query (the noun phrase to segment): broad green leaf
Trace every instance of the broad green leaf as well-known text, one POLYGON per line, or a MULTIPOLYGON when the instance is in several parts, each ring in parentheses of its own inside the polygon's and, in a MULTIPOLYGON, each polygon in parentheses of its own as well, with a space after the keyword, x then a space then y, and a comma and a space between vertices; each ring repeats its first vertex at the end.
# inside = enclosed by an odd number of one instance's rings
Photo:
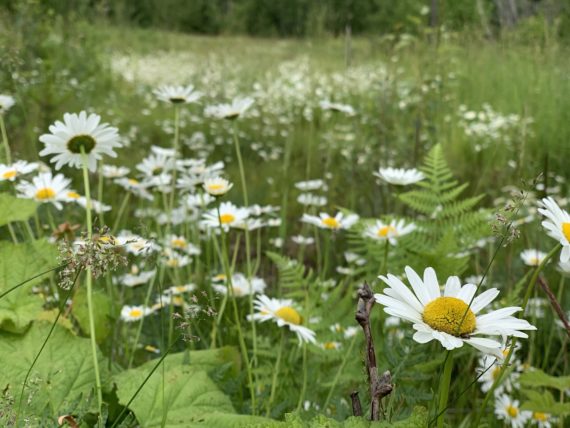
MULTIPOLYGON (((100 343, 112 332, 111 309, 111 301, 107 294, 101 290, 97 290, 93 292, 93 305, 96 309, 94 313, 95 333, 97 342, 100 343)), ((90 331, 86 287, 80 287, 76 292, 73 299, 72 312, 80 327, 83 333, 89 336, 90 331)))
MULTIPOLYGON (((5 291, 56 266, 57 262, 57 252, 54 246, 46 241, 42 240, 28 243, 16 244, 8 242, 0 242, 0 293, 5 291)), ((38 296, 31 293, 31 288, 48 277, 49 273, 31 280, 22 286, 0 299, 0 330, 5 330, 13 332, 22 332, 42 309, 42 299, 38 296)))
MULTIPOLYGON (((187 365, 191 365, 193 368, 206 371, 210 374, 225 364, 229 364, 230 368, 230 374, 234 376, 238 376, 241 365, 241 360, 240 355, 235 347, 225 346, 225 347, 206 350, 188 351, 170 354, 164 359, 165 364, 167 368, 187 365)), ((151 368, 155 365, 155 360, 143 364, 141 367, 146 366, 151 368)))
POLYGON ((33 215, 37 208, 37 203, 32 200, 18 198, 7 193, 0 193, 0 226, 2 226, 15 221, 26 221, 33 215))
MULTIPOLYGON (((236 415, 229 398, 221 392, 205 371, 198 366, 180 364, 182 354, 177 354, 170 358, 164 369, 158 368, 153 374, 130 406, 142 428, 160 427, 164 416, 166 426, 171 428, 208 427, 214 426, 235 427, 268 426, 274 422, 267 419, 242 415, 236 415), (163 378, 164 380, 164 395, 163 392, 163 378)), ((158 360, 153 360, 135 369, 125 371, 115 377, 115 383, 117 387, 117 395, 121 404, 126 405, 148 374, 156 364, 158 360)))
MULTIPOLYGON (((90 341, 76 336, 66 328, 57 325, 30 375, 24 397, 27 412, 42 416, 46 408, 51 416, 65 414, 65 409, 74 403, 81 394, 84 398, 89 395, 95 383, 90 341), (28 403, 27 399, 32 393, 33 397, 28 403)), ((43 322, 35 322, 25 335, 17 335, 6 332, 0 332, 0 359, 2 366, 0 373, 0 389, 6 389, 11 396, 19 400, 21 388, 27 372, 50 330, 50 324, 43 322)), ((108 374, 104 360, 100 357, 100 367, 103 384, 107 382, 108 374)))
POLYGON ((519 380, 521 384, 525 386, 536 387, 549 387, 557 389, 563 391, 570 388, 570 376, 561 376, 557 377, 549 375, 538 369, 533 369, 535 370, 525 372, 520 376, 519 380))
POLYGON ((546 413, 558 416, 570 414, 570 403, 561 403, 556 401, 550 392, 546 391, 540 391, 522 389, 523 394, 529 399, 523 403, 521 407, 524 410, 529 410, 529 411, 546 413))

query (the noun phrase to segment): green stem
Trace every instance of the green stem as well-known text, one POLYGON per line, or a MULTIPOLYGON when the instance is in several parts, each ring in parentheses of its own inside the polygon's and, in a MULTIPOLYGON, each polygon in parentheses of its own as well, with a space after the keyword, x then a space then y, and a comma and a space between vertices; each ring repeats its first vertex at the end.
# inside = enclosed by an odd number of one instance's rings
MULTIPOLYGON (((102 390, 99 367, 97 355, 97 349, 93 300, 93 289, 91 268, 87 266, 86 273, 86 286, 89 321, 89 327, 91 347, 95 376, 98 407, 98 426, 102 427, 102 390)), ((81 147, 81 151, 83 167, 83 176, 86 201, 86 211, 87 233, 88 240, 92 240, 92 219, 91 214, 92 206, 90 189, 88 171, 88 159, 83 147, 81 147)))
POLYGON ((176 163, 179 158, 179 151, 180 117, 180 109, 178 105, 174 105, 175 115, 175 129, 173 146, 174 152, 173 173, 172 180, 172 184, 170 196, 170 202, 168 206, 168 232, 172 224, 172 212, 174 208, 174 204, 176 191, 177 171, 177 167, 176 163))
POLYGON ((306 392, 307 387, 308 373, 307 344, 305 342, 303 345, 303 380, 302 387, 297 406, 296 411, 299 412, 303 404, 306 392))
POLYGON ((13 227, 11 223, 8 223, 7 226, 11 236, 12 241, 16 244, 18 243, 18 240, 13 227))
POLYGON ((354 336, 344 356, 341 364, 338 369, 330 389, 324 404, 323 409, 325 412, 327 408, 341 375, 342 374, 350 356, 352 356, 352 350, 354 346, 357 339, 358 335, 354 335, 354 336))
MULTIPOLYGON (((99 167, 98 170, 98 196, 97 196, 99 203, 103 204, 103 186, 104 182, 103 177, 103 161, 100 161, 99 167)), ((98 214, 100 227, 103 228, 104 224, 104 211, 102 208, 98 214)))
POLYGON ((444 424, 445 409, 447 408, 447 404, 449 395, 449 391, 451 378, 451 374, 453 366, 453 358, 452 351, 448 351, 441 379, 439 391, 438 413, 437 426, 439 428, 443 428, 444 424))
POLYGON ((275 397, 275 393, 277 388, 278 378, 282 357, 284 346, 285 338, 284 334, 285 332, 284 328, 281 328, 281 336, 279 349, 276 362, 274 369, 271 390, 269 400, 267 406, 266 416, 269 417, 271 410, 272 403, 275 397))
MULTIPOLYGON (((131 369, 137 345, 140 338, 145 317, 142 317, 138 325, 134 343, 131 350, 130 355, 128 362, 128 369, 131 369)), ((150 300, 154 286, 157 274, 156 276, 156 272, 152 279, 148 289, 145 297, 144 306, 147 307, 150 300)))
POLYGON ((125 210, 128 205, 131 193, 128 191, 126 191, 125 196, 120 206, 119 211, 112 229, 112 234, 116 233, 119 226, 125 210))
POLYGON ((5 149, 6 160, 6 164, 9 165, 12 163, 11 160, 11 155, 7 134, 4 119, 2 114, 0 114, 0 128, 2 135, 3 144, 5 149))
POLYGON ((237 127, 234 121, 233 130, 233 134, 234 144, 236 152, 236 157, 237 157, 240 174, 240 177, 242 188, 244 204, 246 207, 249 206, 248 199, 248 195, 246 183, 243 163, 241 153, 239 140, 237 134, 237 127))

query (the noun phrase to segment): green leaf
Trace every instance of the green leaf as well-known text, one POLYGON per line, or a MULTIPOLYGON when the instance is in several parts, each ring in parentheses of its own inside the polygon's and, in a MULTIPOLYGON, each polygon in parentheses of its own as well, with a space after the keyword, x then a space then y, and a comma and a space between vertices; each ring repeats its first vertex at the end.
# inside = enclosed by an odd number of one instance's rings
MULTIPOLYGON (((42 240, 29 243, 17 244, 6 242, 0 242, 0 293, 6 291, 22 282, 50 269, 57 265, 57 252, 54 246, 46 241, 42 240)), ((31 294, 32 287, 47 278, 49 273, 31 280, 22 286, 0 299, 0 329, 15 332, 22 332, 42 309, 42 300, 39 296, 31 294)))
MULTIPOLYGON (((28 387, 24 394, 24 405, 28 406, 27 412, 40 416, 48 409, 48 413, 54 417, 65 413, 66 408, 81 395, 85 397, 90 393, 95 383, 90 341, 76 336, 66 328, 56 325, 53 332, 29 377, 28 387), (28 398, 32 392, 34 397, 28 402, 28 398)), ((2 366, 0 373, 0 389, 6 389, 18 401, 21 388, 27 372, 49 332, 51 326, 44 322, 36 322, 25 335, 17 335, 6 332, 0 332, 0 359, 2 366)), ((108 372, 102 358, 100 357, 100 366, 102 381, 105 385, 108 378, 108 372)))
POLYGON ((546 391, 538 392, 540 391, 520 389, 528 399, 528 400, 523 403, 521 407, 523 410, 527 410, 535 412, 539 412, 551 414, 555 416, 560 416, 570 414, 570 403, 560 403, 556 401, 550 392, 546 391))
POLYGON ((18 198, 7 193, 0 193, 0 226, 2 226, 15 221, 25 221, 31 217, 35 212, 37 208, 37 204, 35 201, 28 199, 24 199, 18 198))
MULTIPOLYGON (((112 331, 111 308, 111 302, 107 294, 100 290, 93 291, 93 304, 95 309, 94 314, 95 334, 97 343, 101 343, 112 331)), ((89 336, 89 315, 87 301, 87 293, 85 287, 80 287, 73 298, 72 312, 82 331, 89 336)))
POLYGON ((549 387, 557 389, 563 391, 570 388, 570 376, 561 376, 557 377, 546 374, 542 370, 538 369, 533 369, 535 370, 525 372, 521 375, 519 379, 520 383, 524 386, 535 387, 549 387))
MULTIPOLYGON (((142 428, 161 426, 164 415, 166 427, 198 427, 221 426, 228 427, 275 426, 282 426, 268 419, 243 415, 236 415, 230 399, 220 391, 205 370, 214 368, 212 362, 221 362, 234 354, 227 349, 223 350, 196 351, 190 353, 190 364, 184 364, 184 352, 165 357, 164 375, 162 368, 158 368, 153 374, 130 406, 142 428)), ((158 360, 152 360, 137 368, 123 372, 116 376, 117 395, 121 404, 126 405, 148 374, 156 364, 158 360)))

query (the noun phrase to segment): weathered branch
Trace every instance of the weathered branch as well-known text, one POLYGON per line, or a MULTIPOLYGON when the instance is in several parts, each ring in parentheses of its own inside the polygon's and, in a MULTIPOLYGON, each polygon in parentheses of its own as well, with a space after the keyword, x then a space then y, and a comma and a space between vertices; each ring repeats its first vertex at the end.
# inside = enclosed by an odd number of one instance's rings
POLYGON ((567 319, 565 314, 554 294, 548 285, 545 279, 539 276, 538 281, 542 289, 547 296, 554 310, 557 314, 563 324, 569 337, 570 335, 570 324, 567 319))
POLYGON ((375 302, 373 292, 367 283, 365 283, 358 291, 358 300, 357 309, 355 317, 357 321, 363 329, 366 341, 366 366, 368 373, 370 387, 371 403, 371 420, 376 421, 380 419, 380 405, 381 399, 392 392, 391 376, 389 371, 384 372, 380 378, 378 372, 375 353, 370 324, 370 313, 375 302))
POLYGON ((354 416, 363 416, 362 408, 360 400, 358 394, 360 393, 357 391, 353 391, 350 396, 351 398, 353 413, 354 416))

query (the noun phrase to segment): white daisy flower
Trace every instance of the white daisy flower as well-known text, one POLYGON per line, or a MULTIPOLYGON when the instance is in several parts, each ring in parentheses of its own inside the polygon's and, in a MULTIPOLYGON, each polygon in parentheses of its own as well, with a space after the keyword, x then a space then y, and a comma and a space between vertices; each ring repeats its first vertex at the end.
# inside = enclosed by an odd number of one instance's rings
POLYGON ((173 170, 175 163, 174 158, 167 156, 163 154, 151 154, 145 158, 138 164, 137 163, 136 169, 141 172, 147 177, 153 177, 169 171, 173 170))
POLYGON ((12 165, 8 165, 0 164, 0 181, 15 181, 15 179, 22 175, 27 174, 37 169, 39 165, 36 163, 29 163, 25 161, 15 161, 12 165))
POLYGON ((218 177, 208 178, 204 180, 203 186, 204 190, 210 195, 215 196, 221 196, 225 194, 233 187, 233 183, 231 183, 227 180, 221 177, 217 176, 218 177))
POLYGON ((399 238, 416 230, 416 225, 413 223, 406 224, 404 220, 400 219, 401 220, 393 220, 389 223, 385 223, 378 219, 376 223, 367 227, 364 232, 364 236, 381 241, 387 241, 392 245, 396 245, 399 238))
POLYGON ((539 203, 539 207, 538 211, 548 219, 542 222, 542 226, 546 229, 549 236, 559 241, 563 248, 560 255, 560 262, 568 262, 570 259, 570 215, 567 211, 560 208, 553 198, 549 197, 542 199, 539 203))
MULTIPOLYGON (((502 361, 494 356, 488 355, 484 355, 479 358, 477 372, 482 374, 477 379, 481 386, 482 392, 488 392, 495 382, 502 370, 502 361)), ((511 393, 515 389, 519 388, 517 381, 520 374, 519 372, 522 368, 518 360, 515 359, 516 351, 520 346, 518 343, 512 356, 510 364, 514 368, 508 375, 504 377, 500 385, 497 386, 494 392, 495 397, 506 392, 511 393)), ((500 350, 505 359, 510 350, 510 345, 504 343, 500 350)))
POLYGON ((299 245, 310 245, 314 244, 315 241, 313 237, 306 237, 301 235, 297 235, 290 238, 295 243, 299 245))
POLYGON ((416 183, 424 179, 425 175, 421 172, 416 169, 409 169, 387 168, 379 168, 378 172, 374 173, 374 175, 387 182, 391 184, 398 185, 408 185, 416 183))
POLYGON ((540 428, 552 428, 552 424, 556 424, 558 421, 558 419, 551 416, 550 414, 541 412, 532 412, 531 418, 531 422, 536 425, 540 428))
POLYGON ((231 104, 224 103, 207 107, 204 112, 206 116, 212 117, 220 119, 227 119, 232 120, 236 119, 241 116, 253 105, 254 101, 252 98, 248 97, 242 98, 243 97, 234 98, 231 104))
POLYGON ((193 85, 181 86, 164 85, 153 91, 159 100, 173 104, 194 103, 198 101, 202 97, 202 93, 195 90, 193 85))
POLYGON ((376 301, 385 306, 384 312, 411 322, 416 332, 413 337, 418 343, 427 343, 436 339, 448 350, 462 347, 463 343, 467 343, 484 353, 495 355, 502 359, 500 342, 486 338, 478 337, 480 335, 497 335, 527 338, 527 334, 521 331, 537 329, 525 320, 512 317, 514 313, 520 311, 521 307, 507 307, 481 315, 480 312, 498 296, 499 292, 496 288, 489 289, 474 298, 477 287, 473 284, 461 285, 459 278, 454 276, 448 278, 442 295, 435 271, 432 267, 425 268, 423 281, 413 269, 406 267, 405 272, 413 292, 399 279, 392 274, 378 277, 389 286, 384 289, 384 294, 375 294, 376 301))
POLYGON ((320 213, 318 217, 311 215, 307 214, 303 214, 301 221, 320 227, 320 228, 334 230, 348 229, 358 221, 358 215, 354 214, 350 214, 346 216, 342 212, 338 212, 334 217, 328 214, 324 213, 320 213))
POLYGON ((186 255, 177 253, 169 248, 164 249, 164 263, 167 267, 174 268, 181 268, 190 264, 192 259, 186 255))
POLYGON ((219 228, 220 224, 227 231, 231 227, 240 227, 244 222, 250 213, 247 208, 238 207, 230 202, 224 202, 220 204, 218 216, 218 209, 213 209, 203 214, 202 224, 209 228, 219 228))
POLYGON ((322 349, 327 350, 338 350, 342 347, 342 343, 335 341, 329 341, 319 344, 319 345, 322 349))
POLYGON ((42 134, 39 139, 46 146, 39 154, 43 156, 55 154, 51 161, 58 170, 64 165, 81 168, 82 161, 81 148, 85 151, 88 161, 88 168, 92 171, 96 170, 97 161, 101 159, 103 154, 113 157, 117 156, 113 149, 121 147, 118 129, 107 124, 100 124, 101 118, 97 113, 88 115, 84 110, 77 114, 64 113, 64 122, 57 121, 49 127, 51 134, 42 134))
POLYGON ((68 201, 67 194, 70 190, 68 187, 71 181, 60 174, 53 176, 51 172, 42 173, 32 179, 32 182, 23 181, 16 186, 18 193, 18 197, 22 198, 33 199, 38 202, 43 203, 52 203, 58 210, 62 209, 61 201, 68 201))
POLYGON ((354 116, 356 113, 353 107, 347 104, 335 103, 331 102, 328 100, 324 100, 319 103, 320 107, 324 110, 329 110, 344 113, 348 115, 349 116, 354 116))
POLYGON ((547 255, 547 254, 537 249, 526 249, 521 252, 520 256, 524 263, 528 266, 532 266, 534 267, 540 265, 544 259, 547 255))
POLYGON ((126 190, 139 197, 152 201, 155 197, 147 190, 148 184, 139 181, 133 178, 122 177, 114 181, 116 184, 122 187, 126 190))
POLYGON ((128 253, 136 255, 147 255, 153 252, 160 250, 160 248, 154 241, 145 239, 138 235, 133 234, 128 231, 121 231, 116 238, 117 245, 124 247, 128 253))
POLYGON ((199 208, 204 208, 211 203, 215 201, 214 197, 207 193, 199 193, 187 195, 184 201, 187 207, 192 209, 199 208))
POLYGON ((297 198, 297 202, 305 206, 323 206, 327 204, 327 199, 326 197, 313 194, 309 193, 301 193, 297 198))
POLYGON ((320 179, 315 179, 313 180, 303 181, 295 183, 295 187, 302 191, 309 191, 318 190, 324 187, 326 185, 325 184, 324 180, 320 179))
POLYGON ((305 342, 316 343, 315 332, 306 327, 302 326, 302 318, 298 311, 294 308, 294 304, 292 300, 288 299, 280 299, 270 298, 264 295, 261 295, 256 298, 254 305, 257 312, 252 316, 248 316, 248 319, 252 319, 260 322, 264 322, 269 320, 273 321, 280 327, 287 327, 297 335, 300 343, 305 342))
POLYGON ((153 312, 151 308, 143 306, 131 306, 125 305, 121 310, 121 314, 120 316, 123 321, 127 322, 131 322, 138 321, 145 317, 153 312))
POLYGON ((195 290, 196 289, 196 285, 192 283, 187 284, 175 286, 170 287, 163 292, 167 295, 179 295, 191 292, 195 290))
POLYGON ((102 169, 102 173, 105 178, 115 179, 117 178, 121 178, 126 176, 130 173, 130 169, 126 167, 122 166, 107 165, 103 165, 102 169))
MULTIPOLYGON (((251 294, 259 293, 263 293, 266 287, 266 283, 262 278, 254 277, 249 281, 242 273, 237 273, 232 276, 232 289, 234 297, 240 297, 247 296, 251 294)), ((215 284, 214 289, 220 293, 225 294, 227 293, 227 285, 215 284)))
POLYGON ((0 114, 3 114, 7 112, 15 103, 14 99, 12 96, 0 94, 0 114))
POLYGON ((146 271, 140 271, 136 265, 132 265, 131 272, 119 277, 118 282, 128 287, 134 287, 148 283, 156 274, 156 270, 146 271))
MULTIPOLYGON (((87 209, 87 198, 72 190, 65 192, 65 202, 74 202, 76 203, 85 209, 87 209)), ((91 209, 98 214, 102 212, 107 212, 112 210, 112 207, 91 198, 91 209)))
POLYGON ((508 395, 504 394, 496 398, 495 405, 495 414, 499 420, 503 420, 513 428, 524 428, 526 424, 532 416, 532 412, 528 411, 524 411, 520 409, 519 402, 518 400, 512 400, 508 395))

